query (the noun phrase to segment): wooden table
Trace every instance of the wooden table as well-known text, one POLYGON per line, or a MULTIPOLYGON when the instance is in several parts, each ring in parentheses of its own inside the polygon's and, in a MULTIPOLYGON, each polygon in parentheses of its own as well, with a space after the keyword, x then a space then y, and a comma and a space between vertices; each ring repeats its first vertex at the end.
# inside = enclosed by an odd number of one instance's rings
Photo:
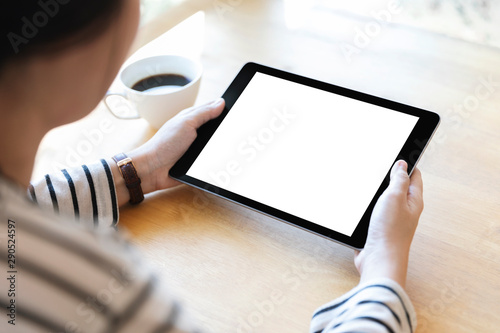
MULTIPOLYGON (((222 0, 214 1, 186 1, 140 31, 136 47, 145 43, 198 10, 206 10, 205 45, 201 59, 205 70, 199 97, 200 103, 220 96, 242 65, 248 61, 254 61, 438 112, 442 117, 442 125, 419 166, 423 173, 426 205, 413 244, 407 284, 408 292, 417 310, 419 323, 417 332, 498 332, 500 325, 500 167, 500 50, 481 46, 395 24, 381 24, 373 18, 353 16, 328 7, 325 1, 306 2, 261 0, 257 1, 222 0), (365 39, 359 31, 367 31, 365 39), (347 57, 346 49, 354 53, 347 57)), ((209 332, 306 332, 313 309, 353 288, 358 282, 352 250, 186 186, 150 195, 141 206, 122 209, 120 226, 130 231, 133 241, 144 253, 144 258, 154 264, 164 279, 209 332)), ((34 176, 52 171, 61 165, 76 164, 129 149, 142 143, 154 133, 143 120, 125 121, 113 119, 100 105, 88 118, 51 132, 41 146, 34 176)))

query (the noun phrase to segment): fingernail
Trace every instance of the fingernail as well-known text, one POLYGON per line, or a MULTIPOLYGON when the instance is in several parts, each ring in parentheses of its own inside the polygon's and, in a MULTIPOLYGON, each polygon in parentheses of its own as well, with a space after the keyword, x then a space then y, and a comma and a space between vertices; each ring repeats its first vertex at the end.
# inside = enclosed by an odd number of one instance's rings
POLYGON ((219 98, 215 100, 212 102, 213 107, 214 106, 218 106, 222 104, 223 100, 222 98, 219 98))
POLYGON ((399 168, 405 171, 406 173, 407 169, 407 163, 405 161, 401 160, 399 161, 398 162, 398 168, 399 168))

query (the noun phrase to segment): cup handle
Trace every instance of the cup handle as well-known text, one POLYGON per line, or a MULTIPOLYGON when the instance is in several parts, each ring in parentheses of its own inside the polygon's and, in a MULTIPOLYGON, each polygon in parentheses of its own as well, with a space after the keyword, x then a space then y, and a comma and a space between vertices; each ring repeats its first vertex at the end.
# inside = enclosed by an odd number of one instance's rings
POLYGON ((135 109, 127 98, 125 94, 121 93, 107 92, 105 97, 104 98, 104 103, 112 115, 119 119, 138 119, 140 118, 139 113, 135 109), (119 96, 121 100, 124 100, 123 104, 118 105, 119 108, 123 107, 127 108, 128 111, 133 111, 131 112, 136 113, 129 116, 122 116, 123 112, 120 112, 116 110, 116 106, 115 104, 115 108, 108 104, 108 98, 112 96, 119 96))

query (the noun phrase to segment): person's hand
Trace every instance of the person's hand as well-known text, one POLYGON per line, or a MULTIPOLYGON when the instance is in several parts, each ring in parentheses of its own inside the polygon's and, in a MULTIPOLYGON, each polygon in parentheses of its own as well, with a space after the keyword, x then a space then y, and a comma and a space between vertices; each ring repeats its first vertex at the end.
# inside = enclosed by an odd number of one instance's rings
MULTIPOLYGON (((219 116, 224 108, 225 103, 223 99, 218 99, 204 105, 189 108, 181 112, 164 124, 154 136, 144 144, 126 155, 132 158, 142 183, 141 184, 144 193, 170 188, 180 183, 169 177, 169 170, 180 158, 194 141, 197 136, 197 129, 202 125, 208 121, 219 116)), ((114 177, 118 195, 119 204, 126 203, 129 199, 128 191, 121 176, 114 177)), ((113 174, 119 175, 117 168, 113 168, 113 174)))
POLYGON ((399 161, 392 167, 390 184, 377 202, 372 213, 367 239, 364 249, 355 255, 355 264, 361 276, 360 283, 364 282, 374 278, 384 277, 389 278, 397 282, 403 287, 405 286, 410 246, 423 208, 423 185, 420 171, 415 167, 411 178, 407 176, 407 162, 399 161))

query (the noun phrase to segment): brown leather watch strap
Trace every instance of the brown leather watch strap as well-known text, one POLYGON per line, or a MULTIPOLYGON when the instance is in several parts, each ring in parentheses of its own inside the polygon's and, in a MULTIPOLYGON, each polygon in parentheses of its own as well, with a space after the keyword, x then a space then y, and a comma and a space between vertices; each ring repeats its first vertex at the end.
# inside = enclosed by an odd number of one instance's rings
POLYGON ((141 180, 138 175, 135 167, 132 161, 133 160, 123 153, 113 156, 113 159, 116 163, 125 181, 125 183, 130 195, 129 203, 133 204, 137 204, 143 201, 144 197, 141 185, 141 180))

